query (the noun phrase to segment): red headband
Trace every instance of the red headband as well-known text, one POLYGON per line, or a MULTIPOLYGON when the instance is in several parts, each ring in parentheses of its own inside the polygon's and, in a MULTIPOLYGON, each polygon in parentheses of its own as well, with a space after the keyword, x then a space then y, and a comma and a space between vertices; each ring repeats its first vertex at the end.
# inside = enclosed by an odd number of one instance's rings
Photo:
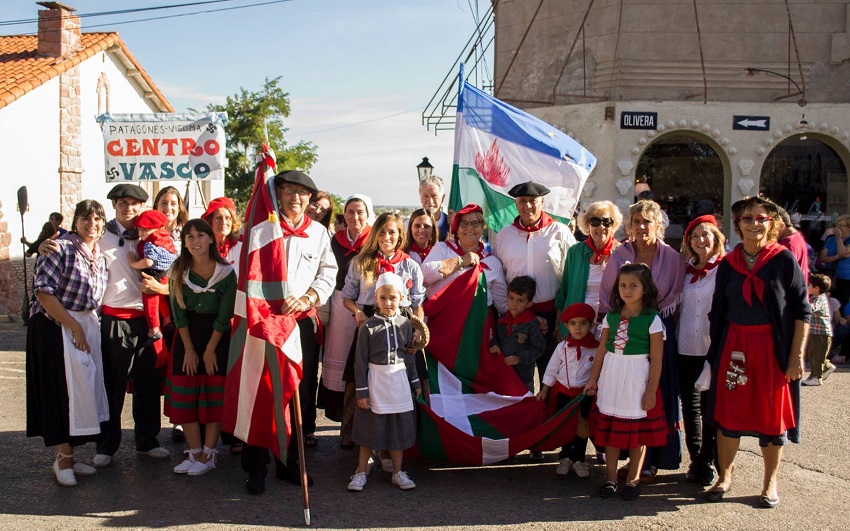
POLYGON ((700 224, 704 223, 708 223, 716 227, 718 226, 716 218, 712 214, 708 214, 697 217, 688 224, 684 233, 684 239, 686 242, 689 240, 691 232, 700 224))
POLYGON ((585 303, 575 303, 570 305, 565 309, 560 318, 562 322, 567 323, 570 319, 579 318, 584 318, 592 323, 596 317, 596 313, 593 308, 593 307, 585 303))
POLYGON ((133 219, 132 224, 134 228, 149 229, 159 229, 168 225, 168 220, 164 214, 157 210, 148 210, 143 212, 133 219))
POLYGON ((471 213, 478 213, 483 215, 483 209, 479 205, 475 204, 468 204, 456 212, 452 222, 451 233, 456 235, 461 218, 465 215, 471 213))
POLYGON ((227 208, 235 212, 236 208, 232 200, 226 197, 220 197, 210 201, 208 207, 204 213, 201 218, 208 221, 207 218, 220 208, 227 208))

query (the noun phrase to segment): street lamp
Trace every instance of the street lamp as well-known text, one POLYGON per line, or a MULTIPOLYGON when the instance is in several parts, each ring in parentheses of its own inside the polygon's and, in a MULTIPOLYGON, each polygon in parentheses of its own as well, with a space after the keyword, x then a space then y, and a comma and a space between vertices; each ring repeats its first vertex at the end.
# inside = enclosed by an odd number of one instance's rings
POLYGON ((416 166, 418 174, 419 183, 421 184, 422 182, 433 174, 433 167, 430 163, 427 157, 423 157, 422 162, 416 166))

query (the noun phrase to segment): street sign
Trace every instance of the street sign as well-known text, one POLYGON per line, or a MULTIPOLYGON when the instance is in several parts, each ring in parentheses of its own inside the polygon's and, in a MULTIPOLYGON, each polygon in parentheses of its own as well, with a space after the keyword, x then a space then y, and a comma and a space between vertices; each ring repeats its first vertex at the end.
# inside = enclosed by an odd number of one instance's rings
POLYGON ((658 118, 657 112, 641 112, 625 111, 621 113, 621 129, 655 130, 657 129, 658 118))
POLYGON ((733 130, 765 131, 770 129, 770 116, 747 116, 735 115, 733 118, 733 130))

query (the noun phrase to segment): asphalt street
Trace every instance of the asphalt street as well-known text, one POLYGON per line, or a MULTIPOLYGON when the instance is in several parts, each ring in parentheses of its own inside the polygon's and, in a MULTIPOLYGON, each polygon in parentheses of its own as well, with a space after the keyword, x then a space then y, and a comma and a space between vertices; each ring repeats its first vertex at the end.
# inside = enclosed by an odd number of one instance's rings
MULTIPOLYGON (((780 489, 781 505, 773 510, 757 508, 761 482, 761 458, 756 441, 744 439, 737 460, 732 492, 719 504, 702 502, 702 488, 683 481, 687 458, 678 472, 661 472, 655 485, 645 486, 639 500, 603 499, 595 494, 603 479, 603 466, 592 465, 590 479, 555 476, 556 453, 547 453, 545 464, 530 463, 526 453, 505 464, 486 467, 455 467, 435 462, 409 461, 405 466, 418 488, 404 492, 391 485, 389 473, 374 471, 362 493, 349 493, 345 487, 356 466, 356 452, 339 448, 338 426, 320 415, 319 446, 307 451, 307 466, 316 483, 310 490, 312 527, 318 529, 728 529, 847 529, 850 518, 850 463, 845 452, 850 432, 850 371, 845 366, 836 371, 822 387, 803 388, 803 444, 788 447, 782 464, 780 489)), ((177 476, 170 470, 182 460, 183 445, 173 444, 165 427, 159 436, 163 446, 172 451, 172 459, 159 460, 138 456, 134 453, 129 397, 123 414, 124 440, 112 467, 99 470, 95 477, 80 478, 77 488, 62 488, 55 482, 51 468, 54 454, 39 439, 25 437, 25 328, 19 322, 0 325, 0 529, 185 528, 210 529, 304 528, 300 488, 275 480, 272 467, 264 496, 247 495, 238 458, 220 446, 217 469, 198 477, 177 476)), ((91 444, 77 450, 79 460, 90 463, 95 450, 91 444)))

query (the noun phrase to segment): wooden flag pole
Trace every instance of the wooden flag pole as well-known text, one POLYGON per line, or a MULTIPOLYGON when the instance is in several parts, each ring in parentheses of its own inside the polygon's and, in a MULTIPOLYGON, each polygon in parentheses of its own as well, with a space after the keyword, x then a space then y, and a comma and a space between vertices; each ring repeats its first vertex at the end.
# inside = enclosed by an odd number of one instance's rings
POLYGON ((306 467, 305 453, 304 448, 303 432, 299 390, 296 388, 294 398, 295 420, 295 432, 297 444, 301 480, 302 500, 305 522, 308 527, 311 522, 309 503, 308 478, 306 467))

